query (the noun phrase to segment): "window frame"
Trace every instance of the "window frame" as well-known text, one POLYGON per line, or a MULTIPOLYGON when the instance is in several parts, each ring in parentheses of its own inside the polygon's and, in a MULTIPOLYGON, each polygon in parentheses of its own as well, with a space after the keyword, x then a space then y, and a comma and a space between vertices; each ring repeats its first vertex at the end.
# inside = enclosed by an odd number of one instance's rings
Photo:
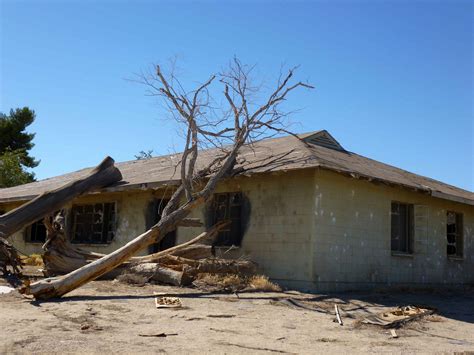
MULTIPOLYGON (((80 203, 72 204, 69 214, 69 218, 70 224, 69 228, 70 234, 70 243, 78 245, 92 245, 96 246, 101 245, 109 245, 114 240, 117 228, 117 205, 116 201, 106 201, 102 202, 80 203), (92 235, 88 240, 76 239, 77 223, 77 216, 75 212, 76 208, 83 208, 83 214, 88 213, 94 216, 95 212, 95 206, 102 205, 102 210, 105 211, 105 205, 112 205, 112 209, 108 211, 112 214, 113 218, 111 221, 109 215, 106 222, 102 219, 102 230, 100 239, 94 240, 92 235), (93 208, 92 212, 85 212, 84 209, 90 206, 93 208), (109 228, 104 229, 104 223, 109 223, 109 228)), ((92 229, 96 223, 92 223, 92 229)), ((80 223, 84 225, 84 222, 80 223)))
MULTIPOLYGON (((398 201, 391 201, 390 215, 391 229, 390 237, 391 244, 390 248, 392 255, 397 255, 410 256, 414 254, 415 221, 414 214, 414 209, 415 205, 411 203, 404 202, 398 201), (399 243, 398 248, 394 249, 394 231, 394 215, 400 216, 400 206, 405 206, 404 217, 404 226, 401 226, 401 221, 399 217, 398 222, 398 230, 400 227, 404 227, 406 238, 406 242, 401 239, 397 241, 399 243), (394 205, 398 205, 398 211, 394 213, 394 205), (405 248, 401 248, 401 243, 405 244, 405 248)), ((397 237, 401 238, 401 234, 397 237)))
POLYGON ((214 193, 210 203, 211 221, 210 226, 214 225, 218 222, 223 220, 230 219, 231 221, 230 225, 220 230, 213 244, 214 247, 223 248, 240 247, 242 244, 244 233, 244 196, 242 192, 238 191, 226 192, 214 193), (217 209, 219 205, 219 199, 224 196, 226 196, 226 207, 225 218, 219 218, 217 209), (232 207, 239 207, 238 217, 231 217, 231 211, 232 207), (239 196, 239 204, 232 203, 231 198, 234 196, 239 196), (231 230, 237 226, 239 230, 235 231, 231 230), (228 232, 230 237, 224 237, 228 232), (231 243, 226 243, 229 239, 231 243), (233 236, 234 232, 237 236, 233 236))
POLYGON ((47 233, 45 225, 44 227, 43 219, 40 219, 27 226, 24 231, 24 239, 26 243, 37 244, 43 244, 46 242, 47 238, 47 233), (38 239, 32 240, 33 229, 35 229, 36 233, 34 234, 38 233, 38 228, 44 228, 44 236, 45 236, 44 240, 35 240, 38 239))
POLYGON ((457 211, 448 210, 446 213, 446 254, 448 258, 463 259, 464 255, 464 235, 463 231, 464 223, 464 217, 463 213, 455 212, 457 211), (450 213, 454 215, 454 223, 449 223, 449 217, 450 213), (449 253, 448 250, 450 246, 454 246, 456 252, 452 253, 449 253), (454 232, 449 232, 449 225, 454 224, 455 228, 454 232), (454 235, 455 239, 454 242, 449 242, 449 235, 454 235))

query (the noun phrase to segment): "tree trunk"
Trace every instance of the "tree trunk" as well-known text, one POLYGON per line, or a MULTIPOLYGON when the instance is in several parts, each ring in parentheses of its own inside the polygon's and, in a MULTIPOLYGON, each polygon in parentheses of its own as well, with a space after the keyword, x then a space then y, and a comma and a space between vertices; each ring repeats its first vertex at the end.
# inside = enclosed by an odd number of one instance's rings
POLYGON ((75 198, 85 193, 102 188, 113 183, 120 181, 123 178, 120 172, 114 165, 114 159, 107 157, 85 177, 74 181, 59 188, 42 194, 30 201, 7 213, 0 216, 0 237, 7 238, 17 231, 32 223, 49 215, 60 209, 66 204, 75 198))
POLYGON ((20 290, 20 292, 33 295, 36 299, 46 299, 54 297, 59 297, 75 289, 88 282, 96 279, 106 274, 129 259, 138 252, 153 243, 159 242, 168 232, 176 228, 177 224, 182 220, 188 216, 191 211, 205 201, 204 197, 200 197, 188 202, 177 210, 164 217, 157 224, 147 231, 113 252, 78 269, 64 276, 53 278, 49 278, 35 282, 31 284, 25 284, 20 290))
POLYGON ((164 267, 158 264, 154 263, 142 263, 133 266, 127 271, 132 274, 137 274, 141 276, 146 276, 149 280, 161 283, 168 284, 176 286, 186 286, 191 284, 194 278, 185 272, 174 270, 170 268, 164 267))
POLYGON ((182 267, 182 270, 190 275, 196 275, 200 273, 223 274, 237 274, 248 275, 256 273, 257 266, 254 262, 247 260, 242 260, 222 259, 214 258, 199 260, 193 260, 171 255, 167 256, 164 256, 160 263, 160 265, 171 267, 175 265, 182 267))
POLYGON ((19 257, 15 249, 8 241, 1 237, 0 238, 0 268, 5 276, 10 272, 16 275, 21 275, 21 262, 19 257))
MULTIPOLYGON (((43 247, 45 251, 43 258, 45 266, 45 276, 52 276, 65 274, 75 270, 105 256, 104 254, 90 252, 77 247, 70 243, 67 238, 61 230, 56 230, 51 226, 47 222, 48 238, 43 247)), ((126 271, 130 264, 150 262, 159 263, 162 257, 169 255, 179 256, 190 259, 200 259, 212 256, 212 248, 210 245, 198 244, 196 243, 212 242, 220 230, 228 224, 228 222, 220 222, 214 226, 208 231, 202 233, 195 238, 189 241, 162 251, 150 255, 130 258, 130 263, 125 263, 112 272, 103 275, 104 278, 113 278, 121 273, 126 271)))
POLYGON ((256 273, 256 264, 250 261, 244 260, 209 259, 197 260, 192 260, 170 255, 162 257, 161 263, 142 263, 129 266, 126 271, 126 274, 139 276, 148 280, 179 286, 186 286, 191 284, 200 273, 221 274, 227 274, 250 275, 256 273))

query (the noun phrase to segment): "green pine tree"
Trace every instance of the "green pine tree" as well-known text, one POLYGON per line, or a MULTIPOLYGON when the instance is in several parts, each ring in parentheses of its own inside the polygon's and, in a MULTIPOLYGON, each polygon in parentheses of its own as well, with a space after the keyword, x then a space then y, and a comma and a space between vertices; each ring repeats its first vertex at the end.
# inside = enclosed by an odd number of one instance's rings
POLYGON ((32 142, 35 134, 26 132, 26 127, 32 124, 35 118, 35 113, 27 107, 10 110, 10 114, 6 115, 0 112, 0 188, 14 186, 34 181, 34 173, 28 170, 37 166, 40 163, 32 157, 28 152, 35 146, 32 142))

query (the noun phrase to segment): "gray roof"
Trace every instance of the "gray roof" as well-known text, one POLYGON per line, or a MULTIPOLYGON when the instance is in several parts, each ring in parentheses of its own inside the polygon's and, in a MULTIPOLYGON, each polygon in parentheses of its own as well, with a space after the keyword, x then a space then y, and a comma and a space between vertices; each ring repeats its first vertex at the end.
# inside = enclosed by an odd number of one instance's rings
MULTIPOLYGON (((263 140, 241 149, 238 167, 243 167, 246 174, 313 168, 321 168, 349 175, 355 178, 360 178, 413 189, 433 196, 467 204, 474 205, 474 193, 370 159, 343 149, 341 145, 325 130, 298 135, 299 139, 291 135, 282 137, 263 140)), ((147 159, 124 162, 116 164, 123 176, 122 181, 103 190, 106 191, 119 191, 123 190, 155 188, 164 185, 177 183, 179 178, 179 171, 176 167, 179 163, 181 154, 175 154, 147 159)), ((92 168, 87 168, 75 172, 15 187, 0 189, 0 202, 28 200, 46 191, 55 189, 71 181, 87 174, 92 168)), ((210 149, 201 151, 197 166, 204 166, 219 154, 218 149, 210 149)))

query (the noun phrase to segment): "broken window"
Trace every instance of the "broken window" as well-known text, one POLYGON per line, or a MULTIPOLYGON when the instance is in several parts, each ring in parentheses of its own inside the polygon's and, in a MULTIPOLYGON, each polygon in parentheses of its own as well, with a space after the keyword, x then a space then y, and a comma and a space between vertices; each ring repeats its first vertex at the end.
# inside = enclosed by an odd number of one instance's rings
POLYGON ((71 240, 73 243, 92 244, 103 244, 110 243, 114 236, 115 232, 115 203, 95 203, 97 204, 79 205, 74 205, 71 211, 72 227, 71 240))
POLYGON ((459 213, 448 211, 447 214, 447 256, 453 256, 462 257, 463 255, 463 215, 459 213))
POLYGON ((45 225, 43 224, 43 220, 41 219, 28 226, 26 229, 25 238, 26 242, 33 243, 45 243, 47 234, 45 225))
POLYGON ((220 221, 229 220, 231 223, 219 232, 218 236, 214 245, 219 246, 240 246, 243 237, 242 216, 242 194, 238 192, 236 193, 222 193, 214 194, 211 204, 212 224, 213 225, 220 221))
POLYGON ((412 204, 401 203, 397 202, 392 202, 391 207, 391 250, 395 252, 406 253, 410 254, 413 253, 414 207, 412 204))

